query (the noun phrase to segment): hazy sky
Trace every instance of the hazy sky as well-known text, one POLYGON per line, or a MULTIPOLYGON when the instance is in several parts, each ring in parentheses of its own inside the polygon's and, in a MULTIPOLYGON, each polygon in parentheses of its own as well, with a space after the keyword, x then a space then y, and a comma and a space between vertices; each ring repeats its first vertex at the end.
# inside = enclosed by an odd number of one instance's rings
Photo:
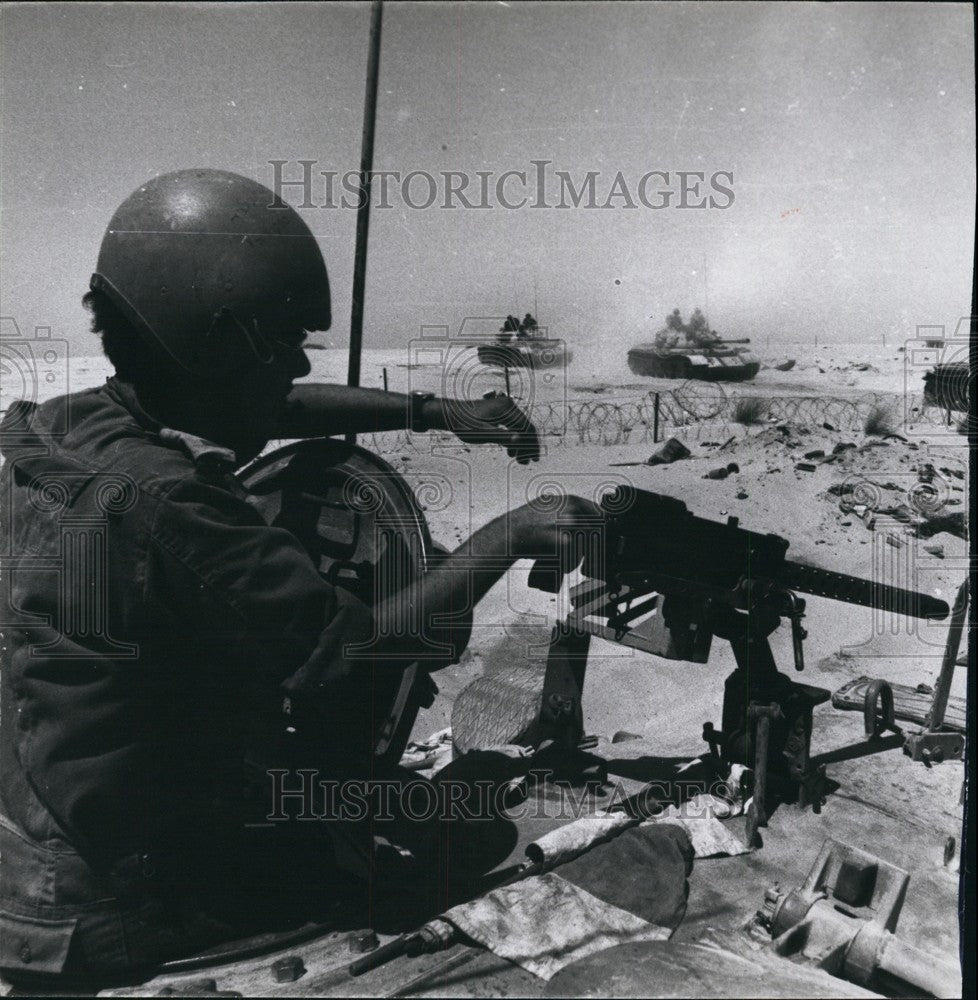
MULTIPOLYGON (((638 181, 648 171, 684 171, 732 172, 733 203, 726 209, 622 208, 621 197, 608 209, 410 209, 393 186, 390 207, 372 212, 365 346, 405 344, 424 323, 456 325, 463 317, 532 309, 536 285, 540 323, 581 346, 606 339, 614 350, 651 335, 668 309, 707 305, 713 326, 731 336, 874 338, 912 336, 916 324, 953 324, 970 309, 975 200, 974 56, 971 7, 963 4, 515 3, 386 5, 375 161, 377 170, 467 171, 533 170, 530 160, 545 159, 580 182, 593 169, 600 204, 619 170, 636 204, 638 181)), ((271 160, 316 159, 316 170, 348 171, 358 166, 370 6, 363 4, 4 5, 2 16, 2 151, 0 155, 0 290, 3 314, 26 326, 48 323, 86 352, 94 349, 80 305, 105 226, 117 203, 153 174, 195 165, 221 166, 272 183, 271 160)), ((334 285, 334 343, 346 342, 356 218, 352 209, 315 207, 302 213, 320 239, 334 285)))

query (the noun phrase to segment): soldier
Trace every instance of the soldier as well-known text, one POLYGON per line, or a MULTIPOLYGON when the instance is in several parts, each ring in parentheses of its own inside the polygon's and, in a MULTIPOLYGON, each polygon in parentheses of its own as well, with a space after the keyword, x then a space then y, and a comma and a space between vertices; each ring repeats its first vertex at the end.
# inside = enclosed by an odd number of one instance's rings
MULTIPOLYGON (((377 623, 407 602, 425 609, 423 634, 398 637, 398 652, 424 652, 432 639, 461 654, 471 623, 430 624, 460 605, 465 588, 476 602, 515 559, 560 551, 569 564, 576 556, 551 514, 524 506, 485 526, 429 573, 376 608, 325 582, 295 537, 261 520, 232 473, 273 439, 401 428, 450 430, 466 441, 497 442, 521 462, 538 457, 537 434, 507 398, 465 403, 334 386, 291 384, 311 371, 302 346, 306 330, 326 330, 331 322, 328 274, 316 240, 299 216, 261 185, 233 173, 201 168, 157 177, 134 192, 112 216, 85 301, 116 374, 102 386, 43 404, 16 403, 0 425, 3 554, 28 557, 39 570, 4 566, 0 827, 2 859, 2 957, 6 976, 135 976, 159 962, 250 931, 257 903, 288 867, 319 903, 341 892, 324 837, 321 872, 308 870, 292 856, 258 863, 246 829, 242 760, 257 747, 259 759, 273 758, 291 738, 300 751, 281 751, 337 775, 361 772, 369 750, 372 705, 396 680, 404 660, 386 661, 377 623), (43 566, 62 566, 62 525, 106 524, 90 544, 82 533, 65 579, 43 566), (343 653, 346 643, 377 641, 374 662, 352 661, 343 653), (283 691, 289 695, 292 726, 282 719, 283 691)), ((561 516, 594 515, 593 504, 570 497, 561 516)))

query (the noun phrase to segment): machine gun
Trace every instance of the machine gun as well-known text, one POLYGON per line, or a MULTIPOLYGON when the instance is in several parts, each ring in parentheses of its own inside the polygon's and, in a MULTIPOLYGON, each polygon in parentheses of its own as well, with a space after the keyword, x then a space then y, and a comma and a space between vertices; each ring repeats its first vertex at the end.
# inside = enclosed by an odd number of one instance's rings
MULTIPOLYGON (((730 643, 737 665, 726 681, 720 731, 707 722, 703 733, 717 764, 740 763, 754 768, 754 827, 765 823, 767 778, 794 787, 800 804, 820 809, 826 785, 825 761, 810 756, 813 709, 831 697, 827 690, 795 682, 777 669, 768 638, 786 617, 790 623, 795 670, 804 669, 805 601, 798 592, 918 618, 943 619, 951 610, 946 602, 930 596, 788 560, 789 541, 776 535, 755 533, 740 527, 736 516, 721 523, 694 516, 680 500, 622 485, 602 499, 603 520, 594 522, 581 569, 586 580, 571 590, 572 611, 555 629, 548 660, 538 734, 573 749, 583 737, 581 695, 591 635, 667 658, 706 663, 714 636, 730 643)), ((839 760, 909 742, 894 726, 891 690, 878 681, 867 709, 867 742, 825 758, 839 760)), ((531 574, 531 585, 551 591, 559 581, 550 568, 539 562, 531 574)), ((956 608, 951 631, 959 634, 964 615, 956 608)), ((964 742, 958 737, 947 756, 960 756, 964 742)))

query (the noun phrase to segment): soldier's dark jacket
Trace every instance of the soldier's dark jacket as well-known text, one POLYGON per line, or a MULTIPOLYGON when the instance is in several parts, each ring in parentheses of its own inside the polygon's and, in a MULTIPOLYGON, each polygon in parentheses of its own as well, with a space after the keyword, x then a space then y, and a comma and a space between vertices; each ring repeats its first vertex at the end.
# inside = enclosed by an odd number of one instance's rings
POLYGON ((3 635, 0 813, 2 968, 30 972, 132 969, 187 948, 200 917, 188 897, 234 853, 229 847, 241 826, 241 753, 263 727, 279 732, 283 689, 301 698, 305 687, 341 693, 348 676, 341 647, 368 638, 372 623, 366 607, 325 583, 291 534, 264 524, 232 477, 233 454, 190 435, 163 428, 142 410, 128 385, 111 378, 103 387, 37 405, 17 402, 0 425, 2 523, 0 625, 3 635))

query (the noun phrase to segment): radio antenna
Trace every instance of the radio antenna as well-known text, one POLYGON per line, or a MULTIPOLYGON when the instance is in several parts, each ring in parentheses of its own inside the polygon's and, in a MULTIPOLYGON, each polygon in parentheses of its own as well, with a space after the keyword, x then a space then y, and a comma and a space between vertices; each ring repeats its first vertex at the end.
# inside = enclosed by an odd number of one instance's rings
MULTIPOLYGON (((348 365, 348 386, 360 385, 365 287, 373 159, 383 8, 383 0, 373 0, 371 16, 362 138, 357 219, 348 365)), ((357 434, 348 434, 348 443, 355 443, 357 434)))

